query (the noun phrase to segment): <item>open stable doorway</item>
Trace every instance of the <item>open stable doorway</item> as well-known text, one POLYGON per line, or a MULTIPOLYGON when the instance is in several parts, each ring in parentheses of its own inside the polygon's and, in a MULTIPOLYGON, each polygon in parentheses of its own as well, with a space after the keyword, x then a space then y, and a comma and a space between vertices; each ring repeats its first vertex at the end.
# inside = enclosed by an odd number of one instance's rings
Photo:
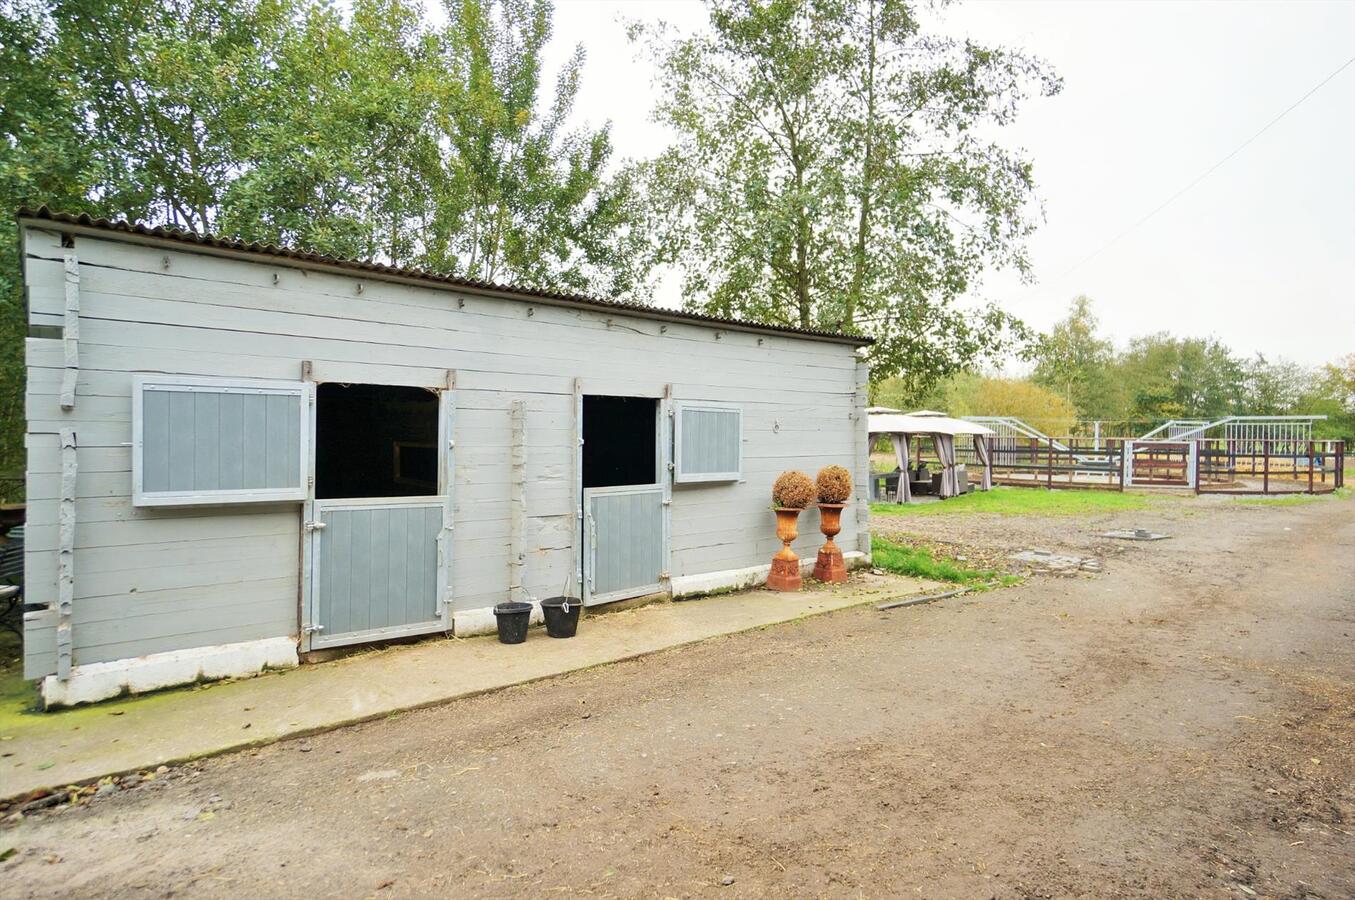
POLYGON ((656 398, 586 395, 582 396, 582 462, 584 603, 594 605, 661 591, 668 555, 663 486, 660 403, 656 398))
POLYGON ((649 398, 586 395, 583 399, 583 488, 597 488, 630 485, 653 484, 658 481, 657 427, 658 400, 649 398))
POLYGON ((422 496, 438 495, 438 393, 423 388, 379 385, 323 383, 316 390, 316 495, 317 499, 422 496))
POLYGON ((323 383, 316 386, 314 420, 314 492, 307 506, 305 567, 307 584, 306 650, 346 645, 446 630, 450 618, 445 603, 450 505, 446 441, 448 398, 445 392, 420 387, 365 384, 323 383))

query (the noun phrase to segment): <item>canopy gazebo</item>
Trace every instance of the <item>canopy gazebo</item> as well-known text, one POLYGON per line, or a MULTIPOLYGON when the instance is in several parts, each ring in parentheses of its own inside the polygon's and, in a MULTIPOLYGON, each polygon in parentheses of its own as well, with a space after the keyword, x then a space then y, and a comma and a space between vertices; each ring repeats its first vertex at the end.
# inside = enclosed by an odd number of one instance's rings
POLYGON ((887 435, 891 439, 898 465, 898 479, 894 500, 899 503, 910 502, 912 495, 910 481, 913 470, 910 464, 910 446, 914 437, 930 437, 941 467, 938 495, 944 499, 962 494, 960 468, 956 463, 955 438, 972 437, 975 459, 982 468, 980 490, 990 490, 992 485, 991 449, 988 441, 995 433, 985 426, 948 416, 939 412, 924 410, 908 413, 882 407, 871 407, 867 409, 869 433, 872 439, 887 435))

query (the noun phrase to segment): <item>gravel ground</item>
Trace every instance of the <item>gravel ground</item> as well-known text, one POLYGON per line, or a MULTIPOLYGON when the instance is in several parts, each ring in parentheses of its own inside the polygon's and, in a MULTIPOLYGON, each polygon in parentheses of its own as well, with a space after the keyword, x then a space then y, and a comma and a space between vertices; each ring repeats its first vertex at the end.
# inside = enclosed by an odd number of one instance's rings
POLYGON ((1018 587, 881 613, 867 607, 741 635, 160 773, 137 787, 5 822, 0 880, 6 896, 694 896, 1059 896, 1352 897, 1355 889, 1355 502, 1338 500, 1271 508, 1208 500, 1095 519, 927 518, 906 523, 916 538, 992 556, 1031 547, 1103 558, 1103 572, 1034 577, 1018 587), (1168 531, 1168 541, 1120 544, 1091 537, 1109 526, 1168 531))

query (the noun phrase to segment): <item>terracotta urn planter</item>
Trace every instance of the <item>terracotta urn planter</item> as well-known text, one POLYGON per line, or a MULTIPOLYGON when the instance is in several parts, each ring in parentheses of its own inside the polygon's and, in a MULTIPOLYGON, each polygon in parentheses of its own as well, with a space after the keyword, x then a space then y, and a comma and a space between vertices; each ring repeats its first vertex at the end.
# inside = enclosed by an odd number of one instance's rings
POLYGON ((776 517, 776 533, 784 548, 774 556, 766 585, 770 590, 787 591, 798 591, 802 585, 799 558, 791 548, 791 544, 798 535, 797 521, 801 510, 797 508, 778 507, 774 509, 776 517))
POLYGON ((827 540, 818 553, 813 574, 816 579, 823 582, 840 583, 846 582, 848 577, 844 558, 842 552, 832 539, 841 531, 841 513, 846 504, 838 503, 819 503, 818 507, 820 511, 820 527, 827 540))
POLYGON ((852 493, 852 473, 841 465, 829 465, 819 470, 816 479, 816 488, 820 513, 820 528, 827 539, 817 555, 813 576, 821 582, 842 583, 847 581, 847 572, 843 554, 833 539, 841 530, 841 513, 852 493))

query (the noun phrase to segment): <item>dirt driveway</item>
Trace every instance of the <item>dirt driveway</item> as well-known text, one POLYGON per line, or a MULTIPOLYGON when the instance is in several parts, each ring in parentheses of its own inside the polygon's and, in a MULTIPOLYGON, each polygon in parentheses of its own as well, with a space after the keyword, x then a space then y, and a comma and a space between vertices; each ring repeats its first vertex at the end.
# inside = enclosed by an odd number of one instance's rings
POLYGON ((0 870, 6 896, 479 896, 483 895, 1040 897, 1061 896, 1352 897, 1355 887, 1355 501, 1332 501, 1268 508, 1202 500, 1115 518, 1114 524, 1156 526, 1176 536, 1166 542, 1110 545, 1089 535, 1112 520, 918 520, 916 527, 937 539, 1107 553, 1103 574, 1037 577, 1019 587, 885 613, 862 608, 729 638, 201 764, 81 807, 33 815, 0 833, 0 846, 17 848, 0 870))

